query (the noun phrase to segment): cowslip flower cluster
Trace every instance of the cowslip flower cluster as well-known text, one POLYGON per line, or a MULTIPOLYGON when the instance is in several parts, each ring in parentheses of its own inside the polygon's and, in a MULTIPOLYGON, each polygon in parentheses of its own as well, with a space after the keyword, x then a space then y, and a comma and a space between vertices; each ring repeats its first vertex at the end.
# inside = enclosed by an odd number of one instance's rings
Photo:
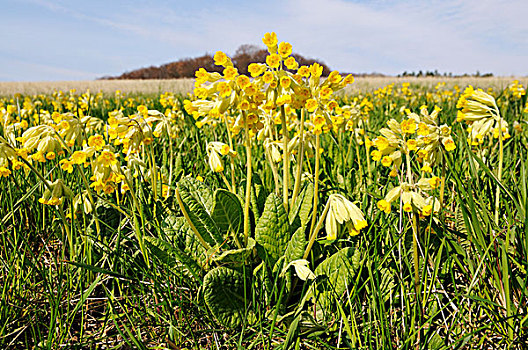
POLYGON ((224 172, 224 166, 222 160, 220 156, 224 156, 229 155, 234 157, 238 154, 230 148, 227 144, 220 142, 209 142, 206 149, 208 154, 208 162, 210 167, 213 172, 224 172))
POLYGON ((338 233, 338 222, 340 225, 345 224, 352 236, 358 235, 360 231, 368 226, 363 214, 361 210, 353 203, 340 194, 333 194, 329 196, 327 204, 329 207, 325 220, 325 228, 328 240, 333 240, 337 239, 338 233))
POLYGON ((383 199, 379 200, 377 204, 378 209, 388 214, 391 212, 391 204, 395 201, 401 198, 403 212, 418 212, 423 217, 429 216, 434 212, 438 212, 440 209, 440 203, 432 196, 428 196, 424 199, 425 191, 435 190, 440 185, 441 181, 439 177, 434 176, 430 178, 422 178, 415 184, 404 182, 390 190, 383 199))
POLYGON ((457 114, 457 122, 465 121, 468 125, 468 144, 476 146, 482 144, 486 136, 491 135, 495 138, 502 136, 503 140, 510 137, 508 130, 508 123, 500 116, 500 112, 494 97, 486 93, 481 89, 475 90, 472 86, 468 86, 460 97, 456 106, 459 110, 457 114))

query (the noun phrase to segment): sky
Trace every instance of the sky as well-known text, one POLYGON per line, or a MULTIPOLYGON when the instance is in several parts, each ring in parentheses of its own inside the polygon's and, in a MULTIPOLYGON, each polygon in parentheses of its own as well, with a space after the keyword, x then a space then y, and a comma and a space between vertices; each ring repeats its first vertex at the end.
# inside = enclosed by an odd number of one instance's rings
POLYGON ((480 72, 506 76, 528 76, 528 0, 373 0, 271 0, 267 1, 233 0, 140 1, 136 0, 0 0, 0 81, 40 81, 91 80, 140 68, 221 51, 232 55, 241 44, 263 45, 261 39, 266 32, 276 31, 279 41, 291 42, 294 52, 322 61, 332 69, 343 72, 364 73, 376 72, 393 75, 404 72, 434 70, 456 74, 480 72))

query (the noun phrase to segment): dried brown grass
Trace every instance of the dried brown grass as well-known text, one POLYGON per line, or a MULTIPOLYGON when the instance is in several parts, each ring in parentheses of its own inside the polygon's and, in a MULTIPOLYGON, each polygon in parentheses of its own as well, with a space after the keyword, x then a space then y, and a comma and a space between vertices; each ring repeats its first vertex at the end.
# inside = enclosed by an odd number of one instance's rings
MULTIPOLYGON (((0 96, 12 96, 17 93, 28 95, 41 94, 49 94, 59 90, 66 91, 74 89, 82 93, 88 89, 94 93, 101 91, 106 94, 111 94, 118 90, 128 94, 158 94, 169 91, 175 93, 186 94, 192 91, 194 79, 170 79, 168 80, 111 80, 77 81, 35 82, 0 82, 0 96)), ((525 87, 528 83, 528 77, 465 77, 455 78, 433 77, 357 77, 355 83, 346 89, 345 93, 353 93, 358 91, 370 91, 394 83, 398 85, 404 82, 433 88, 438 82, 446 82, 446 88, 452 88, 455 84, 462 88, 470 84, 476 87, 502 89, 508 86, 514 79, 518 79, 525 87)))

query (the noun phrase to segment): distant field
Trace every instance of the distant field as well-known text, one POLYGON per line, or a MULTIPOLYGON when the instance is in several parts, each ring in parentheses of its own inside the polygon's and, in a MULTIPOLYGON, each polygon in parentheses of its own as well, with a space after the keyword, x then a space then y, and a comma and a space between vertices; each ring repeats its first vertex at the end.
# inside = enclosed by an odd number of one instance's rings
MULTIPOLYGON (((156 94, 168 91, 186 94, 192 91, 194 79, 175 79, 173 80, 110 80, 76 81, 34 82, 0 82, 0 96, 8 96, 16 93, 29 94, 50 93, 61 90, 66 91, 73 89, 80 91, 84 91, 88 89, 93 92, 113 93, 116 90, 120 90, 124 93, 156 94)), ((404 82, 409 82, 413 84, 419 84, 425 87, 433 87, 440 82, 446 82, 446 86, 451 87, 455 85, 462 87, 469 85, 469 84, 483 88, 492 87, 501 89, 509 85, 512 81, 516 79, 526 86, 528 82, 528 77, 497 77, 475 78, 471 77, 457 78, 429 77, 422 78, 410 77, 401 78, 395 77, 357 77, 355 83, 346 89, 345 93, 349 93, 355 90, 368 91, 382 87, 392 83, 400 84, 404 82)))

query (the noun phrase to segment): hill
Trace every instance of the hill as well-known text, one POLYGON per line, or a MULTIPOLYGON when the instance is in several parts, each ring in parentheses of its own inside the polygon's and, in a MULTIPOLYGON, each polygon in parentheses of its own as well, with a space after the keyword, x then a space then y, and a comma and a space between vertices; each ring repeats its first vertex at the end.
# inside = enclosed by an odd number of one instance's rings
MULTIPOLYGON (((189 78, 194 78, 196 72, 199 68, 203 68, 210 72, 222 72, 223 67, 214 65, 213 55, 208 54, 198 57, 181 59, 177 61, 157 66, 153 66, 141 68, 124 73, 118 76, 103 77, 102 79, 110 80, 121 79, 166 79, 189 78)), ((265 63, 265 59, 269 51, 253 45, 242 45, 236 50, 235 54, 231 58, 239 73, 248 75, 248 65, 251 63, 265 63)), ((327 76, 330 72, 330 68, 325 64, 317 60, 303 57, 302 55, 295 53, 293 55, 300 65, 310 65, 316 62, 323 66, 323 76, 327 76)))

